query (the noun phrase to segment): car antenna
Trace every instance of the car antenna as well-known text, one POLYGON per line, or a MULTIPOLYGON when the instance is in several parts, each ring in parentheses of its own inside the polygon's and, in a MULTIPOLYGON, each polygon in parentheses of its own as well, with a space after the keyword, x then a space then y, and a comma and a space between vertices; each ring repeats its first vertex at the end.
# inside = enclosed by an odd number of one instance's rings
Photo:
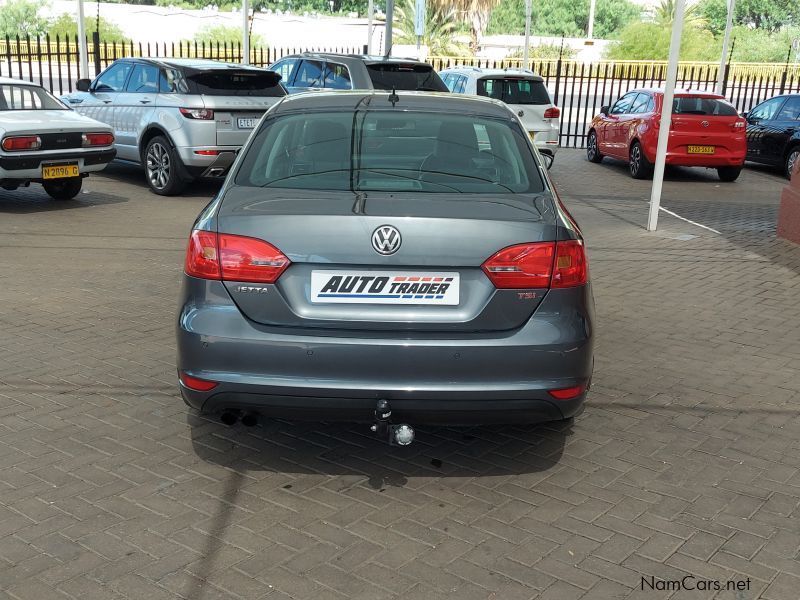
POLYGON ((393 108, 398 101, 399 103, 399 97, 396 93, 395 85, 394 87, 393 85, 391 93, 388 98, 388 99, 392 104, 393 108))

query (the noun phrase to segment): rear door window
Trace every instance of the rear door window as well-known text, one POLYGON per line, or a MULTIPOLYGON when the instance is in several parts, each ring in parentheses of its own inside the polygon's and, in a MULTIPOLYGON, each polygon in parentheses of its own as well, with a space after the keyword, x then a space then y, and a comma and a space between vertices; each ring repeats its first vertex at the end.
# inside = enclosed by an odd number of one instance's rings
POLYGON ((610 114, 615 115, 626 114, 630 113, 631 108, 636 98, 637 93, 630 93, 625 95, 620 99, 616 102, 610 111, 610 114))
POLYGON ((292 85, 298 87, 323 87, 323 65, 321 61, 311 60, 303 60, 299 68, 292 85))
POLYGON ((207 69, 187 73, 186 79, 190 82, 191 92, 199 94, 217 96, 240 96, 273 97, 285 96, 285 92, 274 72, 246 69, 207 69))
POLYGON ((724 100, 720 99, 697 96, 687 96, 683 97, 675 97, 673 104, 673 113, 687 115, 728 116, 737 116, 738 113, 735 107, 724 100))
POLYGON ((776 120, 785 121, 800 121, 800 96, 793 96, 788 99, 783 107, 777 115, 776 120))
POLYGON ((500 100, 509 104, 542 105, 551 104, 550 96, 543 82, 537 80, 521 78, 497 77, 499 78, 485 78, 477 81, 477 93, 481 96, 485 96, 500 100))
POLYGON ((651 99, 650 95, 643 93, 639 93, 631 105, 630 113, 635 114, 642 114, 646 113, 650 111, 651 99))
POLYGON ((456 93, 464 93, 468 79, 467 77, 463 75, 458 77, 454 84, 453 91, 456 93))
POLYGON ((365 65, 374 89, 384 90, 429 91, 449 91, 440 78, 430 65, 409 63, 377 63, 365 65))
POLYGON ((325 67, 324 86, 327 89, 336 89, 347 90, 352 89, 350 74, 346 66, 338 63, 331 62, 327 62, 325 67))

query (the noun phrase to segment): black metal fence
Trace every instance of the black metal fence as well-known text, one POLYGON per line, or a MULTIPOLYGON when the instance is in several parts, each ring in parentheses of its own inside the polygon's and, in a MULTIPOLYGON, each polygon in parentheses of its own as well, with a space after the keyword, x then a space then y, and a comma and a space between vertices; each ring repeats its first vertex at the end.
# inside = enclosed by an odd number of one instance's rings
MULTIPOLYGON (((90 42, 88 47, 89 73, 80 73, 77 38, 66 40, 46 38, 7 38, 0 41, 0 76, 36 81, 57 95, 71 92, 78 78, 92 78, 114 60, 124 57, 164 57, 205 58, 235 62, 242 62, 242 48, 240 43, 207 43, 185 42, 140 43, 130 42, 120 43, 90 42)), ((562 113, 560 143, 567 147, 583 147, 587 125, 602 106, 610 104, 629 90, 639 87, 657 87, 663 85, 666 75, 666 63, 662 61, 602 61, 595 63, 584 63, 572 60, 541 60, 531 62, 530 68, 543 77, 562 113)), ((743 113, 763 100, 781 93, 800 92, 800 65, 781 64, 730 63, 726 66, 723 81, 723 94, 743 113)), ((711 91, 715 89, 720 65, 712 63, 682 62, 678 71, 678 87, 711 91)), ((299 46, 295 48, 254 47, 250 49, 250 63, 257 66, 267 66, 283 56, 303 51, 358 53, 363 50, 359 47, 317 47, 299 46)), ((517 68, 521 66, 520 59, 497 60, 459 57, 430 57, 430 62, 439 70, 450 67, 517 68)))

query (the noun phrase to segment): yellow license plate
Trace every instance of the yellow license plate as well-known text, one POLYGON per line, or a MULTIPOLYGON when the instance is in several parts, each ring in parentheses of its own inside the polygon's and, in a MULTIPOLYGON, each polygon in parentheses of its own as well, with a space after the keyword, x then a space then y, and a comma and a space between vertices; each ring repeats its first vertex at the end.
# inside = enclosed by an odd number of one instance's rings
POLYGON ((66 165, 50 165, 42 167, 42 179, 46 180, 51 179, 56 179, 76 177, 80 176, 79 168, 77 164, 68 164, 66 165))
POLYGON ((692 154, 715 154, 715 147, 711 146, 689 145, 687 148, 687 153, 692 154))

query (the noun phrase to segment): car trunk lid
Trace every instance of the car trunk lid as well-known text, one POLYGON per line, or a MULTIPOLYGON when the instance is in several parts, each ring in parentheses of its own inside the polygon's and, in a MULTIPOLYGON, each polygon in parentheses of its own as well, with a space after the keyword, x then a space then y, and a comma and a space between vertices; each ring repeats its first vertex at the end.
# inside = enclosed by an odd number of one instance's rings
POLYGON ((266 240, 286 255, 292 263, 273 287, 230 281, 224 283, 241 310, 250 319, 261 324, 323 329, 354 330, 391 330, 473 332, 514 329, 528 320, 547 290, 496 290, 480 266, 499 250, 514 244, 556 240, 558 231, 552 200, 548 193, 536 195, 487 195, 465 200, 457 194, 427 194, 425 198, 406 193, 352 193, 292 190, 256 190, 246 187, 233 187, 227 192, 218 217, 219 231, 266 240), (405 282, 402 297, 387 301, 371 298, 354 299, 353 290, 368 297, 371 285, 380 277, 389 277, 397 290, 405 282), (382 255, 373 247, 372 235, 383 226, 395 227, 402 239, 399 249, 391 255, 382 255), (327 292, 346 292, 337 299, 326 300, 318 295, 324 284, 333 282, 327 292))

